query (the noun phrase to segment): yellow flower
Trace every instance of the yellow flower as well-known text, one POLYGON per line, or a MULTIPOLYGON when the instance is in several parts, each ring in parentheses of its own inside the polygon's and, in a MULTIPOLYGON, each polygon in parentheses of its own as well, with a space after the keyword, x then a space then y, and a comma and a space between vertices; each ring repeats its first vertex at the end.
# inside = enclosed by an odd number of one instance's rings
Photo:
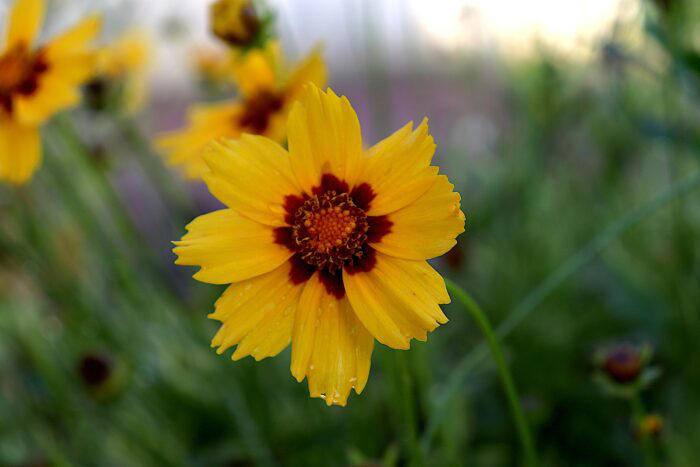
POLYGON ((237 140, 221 140, 211 143, 203 155, 211 170, 204 177, 210 191, 228 207, 199 217, 187 226, 188 233, 176 244, 177 264, 201 266, 194 279, 209 283, 230 285, 216 303, 211 317, 224 323, 211 342, 220 354, 235 344, 234 361, 250 354, 257 360, 278 354, 291 342, 291 374, 300 382, 307 377, 311 397, 324 397, 327 404, 344 405, 352 387, 359 394, 367 383, 374 340, 396 349, 409 349, 411 339, 427 340, 427 332, 448 321, 438 305, 450 302, 443 279, 425 260, 444 254, 456 244, 456 236, 464 230, 464 215, 460 209, 460 197, 446 177, 430 164, 435 147, 425 119, 415 130, 411 122, 368 150, 363 150, 359 121, 348 100, 310 85, 288 115, 289 151, 264 136, 246 135, 237 140))
POLYGON ((256 40, 261 24, 251 0, 220 0, 211 5, 210 15, 211 27, 213 33, 222 40, 234 46, 247 46, 251 44, 256 40))
POLYGON ((200 178, 208 169, 202 157, 202 151, 206 144, 218 137, 238 138, 243 132, 264 135, 278 142, 283 142, 286 136, 286 117, 292 104, 299 96, 305 83, 312 82, 320 86, 324 84, 326 77, 325 66, 319 52, 314 50, 294 71, 287 72, 283 63, 278 42, 270 41, 263 50, 253 50, 241 56, 236 62, 233 74, 241 95, 240 99, 228 100, 220 103, 197 105, 191 108, 188 114, 188 125, 184 129, 161 136, 156 143, 168 156, 168 162, 177 166, 184 166, 186 175, 191 178, 200 178))
POLYGON ((92 74, 94 68, 95 54, 86 47, 99 31, 100 19, 95 16, 88 18, 75 27, 40 47, 33 47, 33 43, 38 34, 44 13, 44 0, 17 0, 10 12, 5 42, 0 53, 0 179, 19 184, 28 180, 40 163, 41 154, 39 126, 56 112, 79 103, 80 95, 77 86, 92 74))
POLYGON ((663 430, 664 424, 664 419, 657 414, 648 414, 639 421, 638 431, 641 436, 648 437, 652 437, 659 438, 663 430))
POLYGON ((223 95, 236 89, 236 77, 240 74, 239 70, 241 62, 241 51, 229 48, 223 48, 207 46, 200 46, 192 49, 191 60, 192 66, 201 82, 211 92, 215 92, 223 95))
POLYGON ((146 34, 139 31, 133 30, 125 33, 110 45, 99 50, 97 58, 97 74, 87 85, 88 96, 94 99, 96 105, 101 106, 106 98, 105 94, 112 83, 119 82, 122 87, 121 101, 124 105, 125 110, 132 112, 138 110, 142 105, 145 99, 147 86, 147 65, 152 52, 151 43, 146 34))
POLYGON ((217 87, 228 84, 232 84, 237 56, 234 52, 233 55, 230 50, 223 50, 211 47, 203 46, 194 49, 192 55, 192 63, 198 74, 198 76, 207 82, 213 83, 217 87))

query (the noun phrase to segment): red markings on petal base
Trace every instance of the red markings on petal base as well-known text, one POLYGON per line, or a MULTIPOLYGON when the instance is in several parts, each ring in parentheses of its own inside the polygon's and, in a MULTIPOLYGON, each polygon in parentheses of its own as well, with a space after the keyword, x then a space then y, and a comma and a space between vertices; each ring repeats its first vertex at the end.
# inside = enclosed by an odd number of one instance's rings
POLYGON ((41 51, 37 52, 30 52, 24 44, 20 44, 5 52, 0 58, 0 106, 4 109, 7 114, 12 114, 13 108, 13 96, 20 95, 28 96, 33 94, 38 88, 38 79, 41 74, 48 70, 48 66, 41 51))
POLYGON ((262 91, 245 100, 243 104, 243 109, 242 113, 238 119, 238 124, 244 131, 256 134, 262 134, 268 129, 270 121, 273 115, 281 110, 284 105, 284 96, 268 91, 262 91))
POLYGON ((290 280, 296 285, 308 280, 315 272, 319 271, 319 279, 324 285, 328 293, 339 299, 344 297, 343 270, 350 274, 370 271, 376 263, 376 251, 367 243, 380 241, 382 237, 390 232, 392 224, 386 216, 375 217, 366 215, 375 194, 368 184, 361 184, 350 191, 347 183, 330 174, 324 174, 320 184, 312 190, 313 196, 303 195, 303 197, 290 195, 285 198, 286 220, 290 227, 275 228, 275 242, 288 248, 295 253, 290 260, 291 267, 290 280))

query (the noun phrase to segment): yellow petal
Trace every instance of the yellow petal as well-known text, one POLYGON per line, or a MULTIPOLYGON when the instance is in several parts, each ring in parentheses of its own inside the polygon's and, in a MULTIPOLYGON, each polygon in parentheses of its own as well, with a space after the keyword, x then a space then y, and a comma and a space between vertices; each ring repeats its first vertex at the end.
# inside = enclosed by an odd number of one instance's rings
POLYGON ((427 118, 413 131, 411 122, 368 150, 368 156, 360 182, 365 182, 369 184, 376 196, 371 203, 368 214, 372 216, 384 215, 397 210, 409 204, 414 201, 428 190, 436 180, 434 176, 438 172, 437 168, 429 166, 436 146, 429 132, 427 118))
POLYGON ((359 395, 365 386, 368 378, 374 341, 371 335, 357 319, 347 299, 338 299, 328 294, 316 274, 307 283, 299 303, 295 320, 292 343, 292 357, 291 372, 298 382, 307 377, 311 397, 323 397, 328 405, 345 405, 350 391, 353 387, 359 395))
POLYGON ((39 125, 56 113, 64 109, 77 105, 81 98, 77 86, 90 75, 94 61, 94 54, 82 54, 82 55, 65 58, 60 62, 50 64, 49 70, 40 77, 36 91, 29 95, 17 95, 14 99, 14 106, 17 120, 25 125, 39 125))
POLYGON ((451 249, 456 243, 455 237, 464 231, 465 216, 460 209, 460 194, 453 191, 454 186, 449 182, 446 176, 436 176, 437 180, 427 192, 410 205, 388 215, 388 220, 392 223, 390 232, 377 243, 371 244, 375 249, 383 253, 401 258, 417 260, 429 259, 443 254, 451 249))
POLYGON ((292 349, 290 371, 298 382, 302 381, 306 375, 313 351, 313 346, 320 315, 327 309, 337 307, 337 299, 326 294, 324 286, 320 281, 318 272, 307 281, 301 294, 295 317, 292 339, 292 349))
POLYGON ((326 94, 312 84, 307 84, 302 100, 295 103, 290 113, 287 126, 290 157, 293 171, 305 192, 310 193, 313 187, 319 184, 321 175, 330 173, 347 182, 352 188, 363 166, 364 158, 359 121, 347 98, 336 96, 330 88, 326 94))
POLYGON ((285 93, 289 99, 294 100, 302 94, 304 85, 310 82, 319 87, 324 87, 327 77, 326 67, 321 54, 320 48, 316 48, 292 72, 287 80, 285 93))
POLYGON ((272 91, 276 88, 278 83, 279 69, 281 65, 281 53, 279 45, 276 41, 269 41, 263 49, 254 49, 246 53, 235 61, 233 69, 234 79, 241 94, 246 97, 251 96, 263 90, 272 91))
POLYGON ((39 130, 35 127, 23 127, 9 120, 0 122, 0 180, 16 184, 22 184, 29 180, 41 162, 41 147, 39 130))
POLYGON ((81 98, 77 87, 90 77, 94 71, 96 63, 97 54, 90 50, 90 42, 99 31, 100 21, 99 17, 93 15, 45 46, 45 55, 48 65, 48 70, 40 75, 36 91, 29 95, 19 95, 15 97, 14 104, 17 120, 26 125, 38 125, 59 111, 77 104, 81 98))
POLYGON ((183 167, 187 176, 191 178, 202 178, 209 170, 203 157, 203 150, 212 140, 223 137, 232 138, 240 136, 240 130, 236 123, 240 110, 240 104, 235 101, 228 101, 218 104, 199 105, 191 108, 188 114, 188 123, 186 127, 180 130, 161 134, 156 141, 157 147, 165 153, 169 164, 183 167))
POLYGON ((237 345, 236 351, 232 354, 232 359, 237 360, 251 354, 256 360, 276 355, 288 345, 291 339, 295 309, 302 289, 302 285, 295 285, 288 280, 290 267, 286 261, 283 265, 263 275, 230 285, 216 303, 214 312, 208 317, 221 321, 222 325, 212 341, 212 347, 217 347, 217 353, 221 354, 233 345, 237 345))
POLYGON ((261 136, 244 134, 239 140, 222 140, 211 143, 204 152, 204 157, 210 169, 210 173, 206 174, 204 178, 212 194, 228 206, 235 209, 243 215, 258 222, 272 226, 284 226, 286 213, 284 206, 286 195, 297 195, 300 191, 292 174, 287 152, 275 142, 261 136))
POLYGON ((334 404, 344 406, 352 387, 359 394, 364 389, 369 375, 374 339, 357 318, 347 299, 335 301, 336 306, 326 308, 322 314, 316 331, 310 363, 307 369, 307 378, 311 397, 322 397, 329 406, 334 404))
POLYGON ((91 15, 72 28, 50 41, 46 46, 47 57, 52 61, 60 57, 64 57, 68 55, 83 53, 89 49, 91 41, 96 37, 100 30, 101 26, 101 18, 97 15, 91 15))
POLYGON ((12 8, 9 16, 6 40, 6 48, 9 49, 21 44, 27 46, 31 45, 34 40, 38 35, 43 19, 45 5, 43 0, 17 0, 12 8))
POLYGON ((52 76, 67 84, 76 85, 80 84, 93 76, 94 76, 97 59, 97 53, 93 52, 81 52, 58 57, 49 63, 49 69, 46 73, 46 76, 52 76))
POLYGON ((410 348, 410 339, 426 340, 428 331, 432 331, 440 324, 446 323, 447 319, 438 305, 450 302, 442 277, 426 262, 398 259, 376 252, 376 264, 370 271, 351 274, 345 269, 343 276, 346 293, 354 311, 361 322, 378 341, 393 348, 406 349, 410 348))
POLYGON ((287 248, 275 243, 273 229, 242 216, 232 209, 224 209, 200 216, 187 226, 188 233, 179 241, 173 251, 178 257, 176 264, 201 266, 200 270, 194 275, 195 279, 208 283, 223 284, 241 281, 266 273, 278 267, 290 257, 291 253, 287 248))
POLYGON ((115 41, 99 51, 98 69, 100 73, 116 78, 132 72, 139 71, 146 66, 152 53, 150 40, 144 31, 136 30, 130 30, 123 34, 115 41))

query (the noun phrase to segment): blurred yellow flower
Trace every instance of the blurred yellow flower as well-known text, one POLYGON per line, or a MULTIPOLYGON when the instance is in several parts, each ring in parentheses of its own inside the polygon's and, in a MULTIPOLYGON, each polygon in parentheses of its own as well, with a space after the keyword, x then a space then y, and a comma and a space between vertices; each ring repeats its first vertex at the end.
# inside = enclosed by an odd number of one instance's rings
POLYGON ((211 47, 206 47, 202 46, 194 49, 192 55, 193 64, 200 78, 217 87, 234 84, 235 68, 236 63, 240 58, 238 53, 211 47))
POLYGON ((183 166, 188 177, 197 179, 209 170, 201 154, 206 144, 218 137, 238 138, 243 132, 262 135, 282 143, 286 136, 286 116, 292 104, 299 96, 304 84, 310 82, 322 86, 326 79, 325 65, 318 50, 313 52, 294 70, 288 71, 284 65, 278 43, 270 40, 264 49, 256 49, 240 56, 233 65, 233 76, 240 93, 240 98, 213 104, 193 105, 188 114, 188 124, 184 129, 162 135, 158 139, 157 144, 168 156, 168 162, 177 166, 183 166))
POLYGON ((90 17, 41 47, 33 47, 43 19, 45 5, 43 0, 17 0, 9 14, 5 42, 0 53, 0 179, 17 184, 26 182, 40 164, 41 152, 39 128, 42 123, 58 111, 79 103, 80 95, 77 87, 93 73, 95 64, 95 53, 87 47, 99 31, 100 19, 96 16, 90 17))
POLYGON ((201 266, 194 279, 215 284, 231 284, 217 302, 210 317, 224 323, 211 342, 220 354, 235 344, 234 361, 250 354, 257 360, 276 355, 292 342, 291 373, 300 382, 307 377, 311 397, 324 397, 327 404, 345 405, 351 388, 360 393, 367 382, 374 339, 394 349, 409 349, 411 339, 427 340, 427 332, 448 321, 438 305, 450 302, 442 277, 425 261, 449 251, 464 228, 465 217, 460 208, 460 195, 431 162, 435 147, 425 119, 415 130, 411 122, 368 150, 363 149, 359 120, 347 99, 309 84, 301 99, 293 105, 288 122, 289 151, 264 136, 246 135, 237 140, 223 139, 211 143, 204 152, 210 171, 203 177, 212 193, 228 207, 199 217, 187 226, 188 233, 176 244, 177 264, 201 266))
POLYGON ((253 4, 250 0, 219 0, 211 5, 210 15, 211 29, 215 35, 230 45, 244 47, 254 43, 260 30, 261 25, 253 4))
POLYGON ((641 436, 658 438, 661 434, 663 430, 664 425, 664 421, 662 417, 657 414, 648 414, 642 418, 639 422, 638 431, 641 436))
POLYGON ((130 112, 136 111, 142 106, 146 96, 148 76, 147 72, 149 60, 152 54, 152 45, 146 33, 134 29, 125 33, 110 45, 102 48, 98 51, 97 70, 95 77, 87 85, 88 96, 100 107, 111 84, 118 83, 121 88, 120 101, 121 107, 130 112))

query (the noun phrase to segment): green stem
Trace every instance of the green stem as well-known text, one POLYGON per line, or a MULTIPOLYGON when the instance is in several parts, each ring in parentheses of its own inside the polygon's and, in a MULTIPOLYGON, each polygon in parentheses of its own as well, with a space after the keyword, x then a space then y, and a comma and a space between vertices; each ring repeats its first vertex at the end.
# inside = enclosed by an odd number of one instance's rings
POLYGON ((131 251, 131 260, 167 289, 167 270, 154 252, 148 245, 129 213, 124 201, 115 188, 106 173, 98 169, 89 160, 89 156, 72 123, 69 119, 63 116, 59 116, 54 119, 55 124, 45 131, 48 150, 56 152, 62 149, 69 159, 70 164, 76 170, 80 170, 86 177, 88 184, 107 208, 118 232, 117 239, 105 232, 107 239, 117 245, 123 244, 131 251))
POLYGON ((449 291, 465 308, 471 315, 482 332, 495 361, 504 391, 506 395, 526 463, 529 467, 537 465, 537 461, 534 446, 528 425, 524 415, 516 387, 497 337, 486 315, 473 298, 460 286, 446 278, 446 284, 449 291))
POLYGON ((130 153, 136 155, 135 159, 154 186, 160 193, 163 203, 170 207, 176 217, 180 217, 187 221, 186 217, 190 216, 196 210, 193 201, 174 174, 161 162, 160 156, 155 153, 149 139, 145 136, 137 122, 132 118, 118 119, 118 129, 131 149, 130 153))
POLYGON ((396 364, 398 372, 399 382, 399 392, 401 400, 401 409, 405 430, 405 438, 410 451, 410 456, 411 460, 410 465, 415 466, 425 465, 418 440, 418 430, 415 410, 414 387, 409 365, 407 361, 408 355, 404 352, 395 352, 396 364))
POLYGON ((642 423, 646 415, 645 409, 639 393, 637 393, 629 399, 634 418, 635 426, 639 433, 645 464, 647 467, 655 467, 657 465, 652 442, 648 434, 642 428, 642 423))
MULTIPOLYGON (((624 232, 674 200, 682 197, 700 188, 700 170, 659 192, 645 204, 629 211, 604 229, 587 244, 571 256, 548 276, 519 303, 496 329, 496 335, 501 339, 505 338, 531 314, 551 294, 577 271, 597 256, 624 232)), ((462 358, 450 375, 446 388, 432 412, 422 439, 423 452, 428 453, 433 436, 446 416, 449 403, 463 385, 467 375, 471 373, 477 365, 484 361, 488 354, 487 345, 483 342, 462 358)))

